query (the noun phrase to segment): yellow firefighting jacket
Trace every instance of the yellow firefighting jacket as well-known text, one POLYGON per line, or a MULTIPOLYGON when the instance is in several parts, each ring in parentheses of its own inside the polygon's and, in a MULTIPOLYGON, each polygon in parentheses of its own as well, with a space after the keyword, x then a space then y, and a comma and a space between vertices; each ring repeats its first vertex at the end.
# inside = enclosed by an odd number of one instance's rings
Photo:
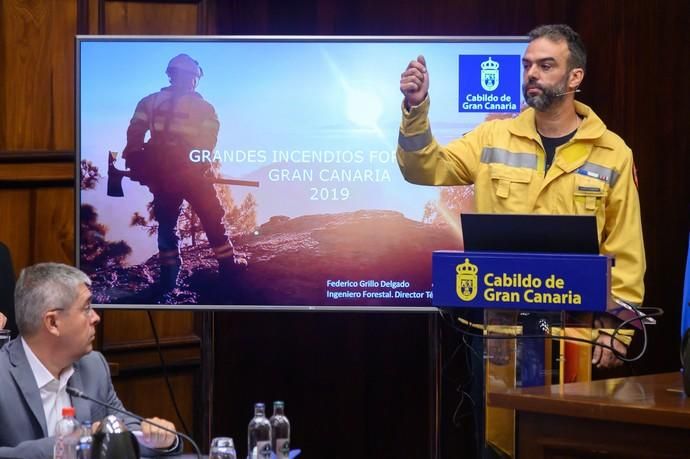
POLYGON ((524 213, 596 215, 601 254, 615 255, 615 265, 612 269, 612 295, 634 305, 640 305, 644 295, 643 275, 646 269, 638 192, 634 179, 633 154, 620 137, 609 131, 597 115, 586 105, 576 102, 576 111, 583 120, 572 140, 557 148, 553 164, 545 174, 545 154, 535 123, 535 111, 530 107, 514 119, 496 120, 483 123, 467 134, 445 146, 440 146, 432 136, 428 118, 429 98, 408 112, 404 107, 397 152, 398 163, 405 179, 411 183, 430 185, 475 185, 476 210, 482 213, 524 213))

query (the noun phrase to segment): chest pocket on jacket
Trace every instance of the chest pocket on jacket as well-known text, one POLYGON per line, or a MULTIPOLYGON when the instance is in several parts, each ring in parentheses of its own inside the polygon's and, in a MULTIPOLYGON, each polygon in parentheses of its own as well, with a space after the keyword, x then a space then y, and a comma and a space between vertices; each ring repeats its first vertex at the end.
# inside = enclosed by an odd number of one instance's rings
POLYGON ((607 185, 604 181, 584 176, 577 175, 575 179, 573 194, 574 202, 577 214, 596 214, 603 213, 605 206, 605 202, 607 194, 607 185))
POLYGON ((495 211, 520 212, 526 210, 528 203, 528 198, 529 186, 532 180, 533 170, 525 168, 518 168, 494 163, 489 165, 489 172, 494 193, 494 200, 496 207, 495 211))

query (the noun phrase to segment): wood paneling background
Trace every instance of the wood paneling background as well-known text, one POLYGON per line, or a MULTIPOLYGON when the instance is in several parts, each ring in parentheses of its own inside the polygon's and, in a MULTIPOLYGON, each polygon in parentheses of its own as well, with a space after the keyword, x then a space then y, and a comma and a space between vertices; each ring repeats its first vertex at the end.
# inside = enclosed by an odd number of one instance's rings
POLYGON ((76 2, 72 0, 50 0, 42 1, 4 0, 0 9, 0 57, 2 64, 2 78, 0 82, 0 105, 3 115, 0 124, 0 150, 74 150, 74 34, 76 30, 76 2))
MULTIPOLYGON (((42 261, 75 263, 75 185, 74 38, 77 33, 153 34, 193 34, 207 31, 205 2, 169 5, 162 3, 113 2, 100 0, 8 0, 0 3, 0 113, 0 237, 10 248, 16 273, 25 266, 42 261)), ((166 389, 151 327, 145 312, 102 311, 98 346, 117 370, 114 379, 119 394, 128 408, 145 416, 157 415, 172 420, 182 429, 166 389)), ((181 311, 153 314, 171 381, 183 421, 196 439, 206 435, 201 413, 201 363, 200 323, 194 313, 181 311)))
MULTIPOLYGON (((147 34, 260 34, 521 35, 539 23, 566 22, 580 32, 589 49, 589 68, 579 99, 592 106, 611 129, 623 137, 634 152, 638 170, 648 264, 646 305, 664 307, 666 314, 652 331, 650 348, 636 371, 653 372, 678 369, 678 333, 684 263, 690 226, 690 197, 688 128, 690 124, 689 66, 690 1, 676 0, 655 3, 641 0, 520 0, 431 0, 425 3, 409 0, 306 0, 301 2, 216 0, 182 3, 91 0, 3 0, 0 6, 0 238, 11 248, 16 270, 40 260, 74 262, 74 37, 75 33, 147 34)), ((285 398, 294 420, 294 444, 305 448, 304 458, 324 456, 328 446, 338 445, 339 457, 424 457, 430 434, 426 416, 428 357, 426 320, 416 315, 377 314, 217 313, 215 322, 217 354, 214 433, 233 435, 242 446, 252 401, 285 398)), ((146 413, 160 412, 174 420, 166 393, 148 388, 163 387, 147 321, 143 313, 105 312, 100 344, 118 368, 117 387, 130 408, 146 413)), ((185 418, 191 422, 202 400, 200 384, 200 316, 183 311, 156 314, 156 320, 172 370, 173 385, 185 418)), ((451 420, 458 397, 451 389, 444 392, 442 411, 442 457, 461 457, 471 449, 466 431, 455 429, 451 420)), ((459 363, 446 361, 445 385, 453 388, 451 369, 459 363)), ((203 430, 197 415, 193 426, 197 436, 203 430)))
POLYGON ((57 261, 71 264, 74 256, 74 173, 72 163, 73 154, 47 154, 32 152, 20 154, 0 154, 0 217, 3 221, 0 225, 0 239, 6 243, 11 250, 15 272, 29 264, 41 261, 57 261))

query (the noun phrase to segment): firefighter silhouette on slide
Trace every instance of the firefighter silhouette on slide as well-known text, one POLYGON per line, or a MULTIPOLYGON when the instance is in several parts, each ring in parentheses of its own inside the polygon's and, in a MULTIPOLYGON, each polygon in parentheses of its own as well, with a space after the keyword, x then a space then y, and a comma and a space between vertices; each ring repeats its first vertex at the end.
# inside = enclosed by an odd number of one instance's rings
POLYGON ((158 223, 158 241, 160 272, 158 286, 163 291, 169 291, 175 288, 181 263, 176 228, 183 200, 187 201, 199 218, 218 263, 220 280, 227 280, 246 269, 248 260, 236 253, 222 223, 224 213, 209 175, 211 164, 207 162, 195 162, 190 160, 190 150, 214 150, 220 125, 215 108, 194 90, 203 74, 199 63, 186 54, 179 54, 170 60, 166 70, 170 85, 143 98, 137 105, 127 131, 127 144, 123 152, 130 178, 148 187, 153 195, 153 214, 158 223), (149 140, 144 142, 147 131, 151 134, 149 140))

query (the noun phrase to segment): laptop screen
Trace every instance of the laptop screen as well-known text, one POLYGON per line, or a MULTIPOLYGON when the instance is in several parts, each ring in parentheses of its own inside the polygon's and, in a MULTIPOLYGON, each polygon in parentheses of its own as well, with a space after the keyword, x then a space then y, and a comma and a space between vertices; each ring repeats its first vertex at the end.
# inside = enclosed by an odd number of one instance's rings
POLYGON ((596 220, 595 216, 567 215, 518 214, 475 214, 461 214, 461 222, 465 251, 531 252, 595 254, 599 254, 596 220))

